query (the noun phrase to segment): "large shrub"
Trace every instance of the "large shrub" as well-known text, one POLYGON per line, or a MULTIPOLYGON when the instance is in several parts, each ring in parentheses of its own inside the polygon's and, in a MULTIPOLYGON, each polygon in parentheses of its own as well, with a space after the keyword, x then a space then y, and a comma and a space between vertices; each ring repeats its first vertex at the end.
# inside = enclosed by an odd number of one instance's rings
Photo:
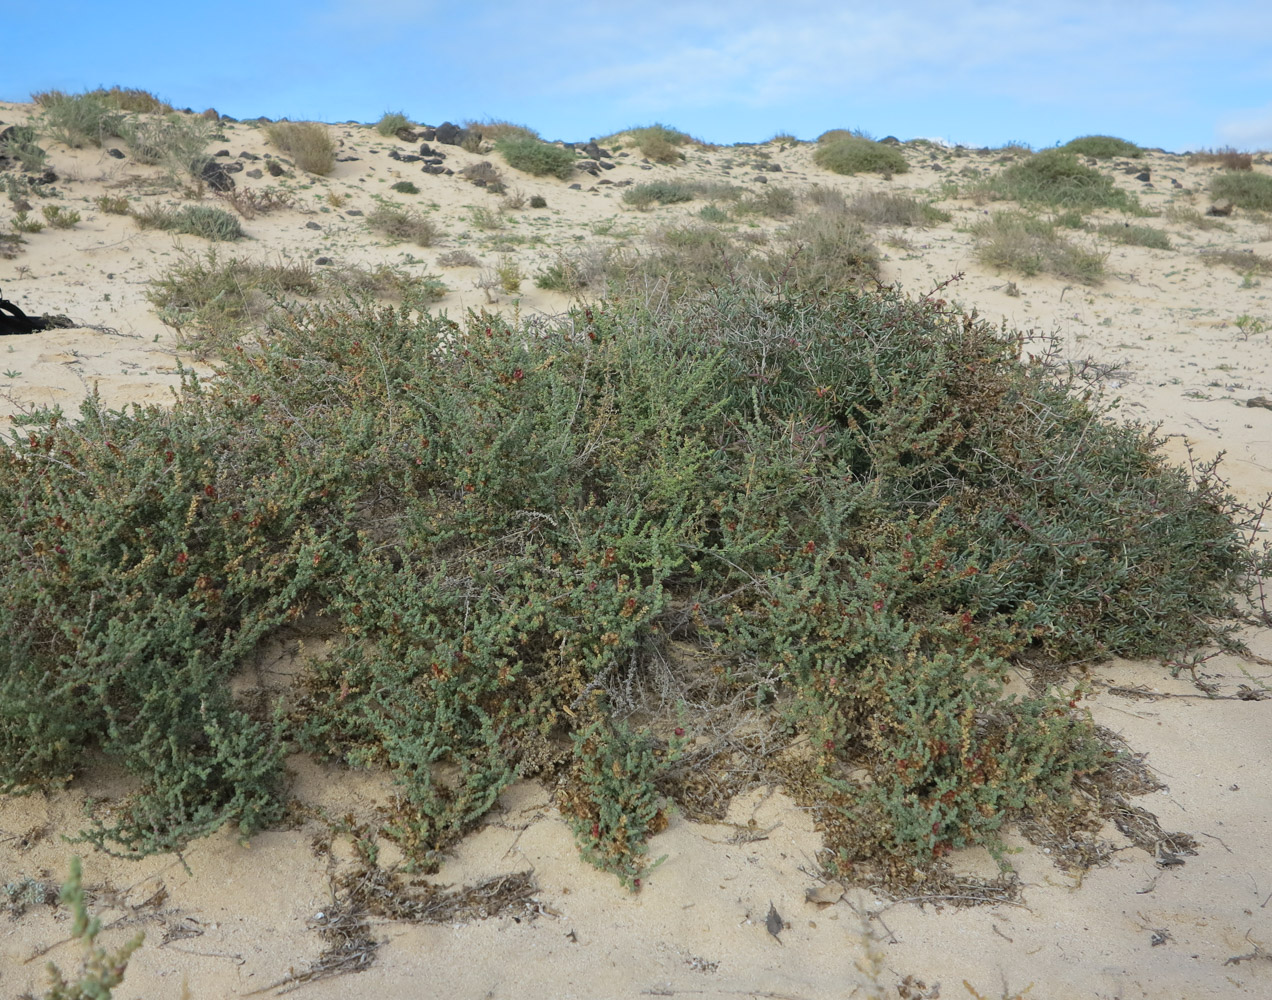
POLYGON ((814 154, 814 162, 823 168, 839 174, 852 174, 870 172, 888 175, 907 172, 909 166, 902 152, 896 147, 885 145, 863 137, 849 134, 830 138, 819 144, 814 154))
POLYGON ((885 878, 901 879, 955 846, 996 843, 1002 823, 1028 815, 1064 830, 1090 823, 1116 800, 1096 791, 1118 771, 1070 689, 1051 687, 1059 665, 1106 656, 1173 656, 1205 642, 1233 646, 1234 599, 1255 567, 1221 483, 1205 468, 1196 479, 1163 461, 1145 429, 1112 422, 1057 365, 1021 363, 1016 339, 936 302, 887 291, 801 291, 781 275, 579 309, 520 327, 472 313, 469 322, 354 304, 281 314, 253 351, 230 351, 215 383, 188 378, 174 407, 112 412, 90 398, 79 419, 37 410, 0 453, 0 790, 17 791, 69 780, 97 750, 135 774, 138 789, 90 829, 92 839, 133 855, 172 847, 230 821, 249 832, 281 814, 284 752, 300 748, 391 773, 399 793, 386 830, 422 865, 480 818, 517 775, 565 773, 569 816, 586 855, 635 885, 668 795, 693 815, 715 814, 743 774, 784 784, 823 821, 840 864, 883 865, 885 878), (333 639, 277 706, 235 699, 229 678, 266 636, 308 623, 333 639), (1009 695, 1003 686, 1013 664, 1039 680, 1032 695, 1009 695))
POLYGON ((550 144, 528 135, 518 135, 514 133, 506 135, 498 140, 496 148, 510 166, 536 176, 550 175, 563 179, 569 178, 573 173, 577 158, 574 152, 566 148, 550 144))

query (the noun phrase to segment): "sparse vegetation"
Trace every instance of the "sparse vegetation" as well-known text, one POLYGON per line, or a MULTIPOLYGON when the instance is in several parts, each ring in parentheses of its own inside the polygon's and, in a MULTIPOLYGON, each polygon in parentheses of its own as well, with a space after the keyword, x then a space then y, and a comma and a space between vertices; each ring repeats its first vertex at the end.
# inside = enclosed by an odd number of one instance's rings
POLYGON ((857 135, 837 135, 833 132, 825 134, 834 137, 830 138, 822 137, 814 154, 814 161, 818 166, 838 174, 877 173, 887 176, 908 171, 909 165, 900 149, 895 147, 881 144, 857 135))
POLYGON ((116 105, 108 101, 99 93, 71 95, 55 91, 40 95, 39 101, 44 110, 44 126, 53 138, 73 148, 80 148, 87 145, 101 147, 107 138, 120 134, 125 122, 125 116, 116 105))
POLYGON ((410 181, 399 181, 391 185, 391 189, 399 193, 411 195, 419 194, 420 190, 417 185, 410 181))
POLYGON ((452 250, 439 256, 437 260, 437 265, 444 268, 465 267, 480 267, 480 260, 471 252, 464 250, 452 250))
POLYGON ((388 204, 381 204, 365 217, 369 227, 396 241, 409 241, 425 248, 432 245, 441 237, 441 231, 433 221, 413 209, 405 209, 388 204))
POLYGON ((1188 159, 1192 162, 1200 164, 1217 164, 1227 170, 1242 171, 1248 171, 1253 169, 1253 154, 1240 152, 1230 147, 1226 147, 1216 150, 1200 150, 1188 154, 1188 159))
POLYGON ((209 158, 205 151, 212 134, 212 124, 203 118, 177 114, 172 114, 165 117, 130 117, 123 120, 118 127, 119 134, 132 155, 140 163, 163 166, 171 175, 199 175, 209 158))
POLYGON ((1272 174, 1226 170, 1211 178, 1211 198, 1218 202, 1229 202, 1239 208, 1260 211, 1272 211, 1272 174))
POLYGON ((1124 139, 1103 135, 1090 135, 1072 139, 1061 148, 1075 154, 1098 159, 1125 158, 1141 158, 1144 152, 1140 147, 1124 139))
POLYGON ((497 143, 501 140, 508 138, 526 141, 541 141, 541 136, 537 131, 526 126, 500 120, 490 120, 478 121, 471 120, 463 122, 463 126, 470 134, 474 134, 482 141, 497 143))
POLYGON ((629 140, 640 152, 647 159, 657 163, 673 164, 683 159, 682 147, 693 144, 694 140, 688 134, 661 124, 655 124, 648 126, 636 127, 624 130, 599 140, 599 144, 606 147, 617 146, 621 140, 629 140))
POLYGON ((796 213, 797 199, 795 193, 788 188, 774 184, 766 184, 756 194, 738 199, 731 210, 738 215, 761 215, 771 218, 786 218, 796 213))
POLYGON ((977 256, 989 266, 1030 276, 1042 273, 1087 284, 1095 284, 1103 279, 1105 255, 1082 247, 1058 233, 1053 222, 1019 212, 999 212, 973 226, 972 232, 977 240, 977 256))
POLYGON ((15 125, 4 128, 5 136, 0 142, 0 156, 7 157, 18 161, 23 171, 35 172, 43 169, 47 160, 47 152, 37 143, 35 129, 28 125, 15 125))
POLYGON ((129 214, 131 206, 128 198, 123 195, 102 195, 97 198, 94 203, 99 210, 106 214, 123 215, 129 214))
POLYGON ((528 136, 507 135, 497 140, 496 149, 511 167, 536 176, 554 176, 565 180, 573 175, 577 158, 573 151, 528 136))
POLYGON ((1200 255, 1203 262, 1211 266, 1226 266, 1240 273, 1247 275, 1255 274, 1262 275, 1272 274, 1272 257, 1264 256, 1248 250, 1229 249, 1203 251, 1200 255))
POLYGON ((44 228, 45 224, 37 219, 30 217, 26 209, 15 213, 12 219, 11 223, 16 233, 28 233, 28 234, 41 232, 44 228))
POLYGON ((42 212, 48 224, 56 229, 70 229, 82 219, 77 211, 67 209, 58 205, 49 204, 42 206, 42 212))
POLYGON ((910 195, 880 191, 862 192, 844 207, 847 212, 867 225, 924 227, 950 221, 950 214, 927 202, 910 195))
POLYGON ((309 122, 278 122, 267 127, 267 135, 274 146, 291 157, 300 169, 313 174, 324 176, 331 174, 335 165, 335 145, 326 126, 319 123, 309 122))
POLYGON ((295 201, 291 194, 279 188, 270 186, 263 188, 236 187, 218 194, 219 197, 233 208, 243 219, 252 219, 258 216, 294 207, 295 201))

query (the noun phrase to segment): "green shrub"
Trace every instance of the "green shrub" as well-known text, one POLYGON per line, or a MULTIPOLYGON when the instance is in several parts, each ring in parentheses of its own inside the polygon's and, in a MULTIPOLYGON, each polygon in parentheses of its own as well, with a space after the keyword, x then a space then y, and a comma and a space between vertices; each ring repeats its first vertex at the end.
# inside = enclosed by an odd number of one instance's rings
POLYGON ((365 217, 370 228, 387 236, 391 239, 400 241, 407 240, 424 247, 433 245, 441 234, 439 229, 431 220, 414 210, 400 208, 386 204, 381 204, 365 217))
POLYGON ((205 119, 184 115, 174 114, 164 117, 138 117, 124 118, 118 126, 118 133, 132 155, 140 163, 162 165, 172 174, 186 174, 198 176, 209 159, 205 151, 212 135, 213 125, 205 119))
POLYGON ((45 127, 54 138, 73 148, 89 145, 101 147, 108 137, 119 135, 126 119, 116 105, 112 105, 99 94, 88 93, 75 96, 54 92, 44 96, 43 106, 45 127))
POLYGON ((395 183, 391 186, 392 190, 400 193, 413 195, 418 194, 420 189, 413 182, 407 181, 400 181, 395 183))
POLYGON ((133 213, 134 220, 143 228, 152 228, 197 236, 213 241, 231 241, 241 239, 246 235, 235 217, 221 209, 203 205, 188 205, 175 209, 171 209, 154 206, 133 213))
POLYGON ((546 199, 540 195, 533 195, 529 201, 529 206, 534 209, 543 209, 547 207, 546 199))
POLYGON ((278 122, 267 127, 267 135, 276 148, 289 155, 300 169, 312 174, 327 176, 333 171, 335 163, 335 145, 326 126, 316 122, 278 122))
POLYGON ((1014 271, 1027 276, 1044 273, 1093 285, 1103 279, 1105 255, 1081 247, 1057 233, 1053 222, 1016 212, 1000 212, 975 224, 971 230, 976 240, 978 259, 991 267, 1014 271))
POLYGON ((676 163, 684 158, 681 148, 694 142, 691 136, 678 130, 657 123, 649 126, 634 127, 598 140, 600 146, 611 147, 617 145, 620 141, 629 139, 647 159, 659 163, 676 163))
POLYGON ((127 197, 122 195, 103 195, 94 200, 98 209, 106 214, 125 215, 129 214, 130 203, 127 197))
POLYGON ((37 233, 43 230, 45 224, 37 219, 29 217, 28 212, 24 210, 16 213, 12 219, 12 225, 16 233, 37 233))
POLYGON ((1144 151, 1139 146, 1120 138, 1102 135, 1089 135, 1073 139, 1066 143, 1061 148, 1075 154, 1099 159, 1122 158, 1142 158, 1144 151))
MULTIPOLYGON (((300 750, 386 771, 396 785, 384 828, 421 869, 484 816, 512 780, 566 770, 564 807, 584 850, 634 885, 665 796, 693 815, 707 814, 746 782, 782 782, 822 826, 839 869, 876 884, 914 883, 948 850, 977 843, 998 851, 1004 822, 1066 838, 1111 816, 1127 761, 1078 708, 1062 667, 1107 656, 1171 656, 1202 645, 1238 649, 1238 615, 1254 573, 1272 568, 1247 548, 1245 518, 1211 468, 1175 469, 1142 426, 1116 424, 1074 372, 1054 362, 1023 363, 1016 336, 927 297, 790 284, 791 269, 755 269, 675 297, 660 288, 522 324, 471 312, 467 320, 358 302, 278 311, 254 351, 228 351, 213 382, 187 377, 174 407, 112 411, 90 397, 77 420, 37 409, 0 453, 0 790, 17 791, 68 780, 101 756, 140 778, 139 791, 96 816, 90 839, 135 854, 169 849, 231 821, 247 832, 282 815, 284 754, 300 750), (285 692, 237 702, 231 678, 263 640, 316 622, 328 641, 285 692), (1008 693, 1011 672, 1025 673, 1031 694, 1008 693)), ((670 242, 705 252, 728 247, 692 232, 670 242)))
POLYGON ((774 218, 783 218, 793 215, 796 210, 797 200, 793 191, 780 185, 768 184, 761 187, 758 193, 737 201, 733 209, 736 214, 743 215, 754 214, 774 218))
POLYGON ((1141 246, 1155 249, 1166 250, 1173 249, 1168 233, 1154 227, 1125 223, 1101 225, 1098 229, 1099 234, 1116 242, 1129 245, 1141 246))
POLYGON ((577 157, 573 151, 559 146, 549 144, 531 136, 521 136, 510 134, 499 139, 495 147, 510 166, 535 176, 553 176, 566 180, 573 174, 577 157))
POLYGON ((640 209, 645 209, 656 203, 666 205, 694 200, 696 190, 692 185, 670 181, 655 181, 636 185, 625 190, 622 197, 624 204, 640 209))
POLYGON ((1146 214, 1135 197, 1117 188, 1111 177, 1079 162, 1076 155, 1064 149, 1053 149, 1043 151, 1010 166, 973 189, 994 198, 1015 200, 1023 204, 1038 204, 1084 211, 1099 209, 1121 210, 1136 214, 1146 214))
POLYGON ((698 213, 698 217, 704 221, 710 223, 718 224, 728 222, 730 218, 729 213, 724 209, 715 204, 709 204, 702 207, 698 213))
POLYGON ((1272 176, 1260 173, 1231 170, 1226 170, 1215 175, 1211 181, 1211 199, 1217 201, 1227 201, 1240 208, 1261 211, 1272 211, 1272 176))
POLYGON ((398 131, 411 127, 411 121, 402 112, 386 112, 375 126, 377 132, 381 135, 387 137, 394 136, 398 131))
POLYGON ((868 172, 879 173, 887 176, 908 171, 909 166, 902 152, 895 147, 881 144, 865 138, 850 135, 831 139, 824 142, 820 140, 814 155, 814 161, 818 166, 839 174, 852 174, 868 172))
POLYGON ((488 119, 483 121, 468 120, 463 123, 463 127, 471 134, 475 134, 481 141, 496 142, 506 138, 541 141, 541 137, 537 131, 526 126, 505 121, 488 119))
POLYGON ((70 229, 81 220, 79 213, 75 211, 66 209, 57 205, 44 205, 42 209, 42 213, 50 226, 57 229, 70 229))
POLYGON ((47 152, 38 145, 34 128, 27 125, 9 126, 8 133, 0 143, 0 155, 17 160, 24 171, 35 172, 43 169, 47 159, 47 152))

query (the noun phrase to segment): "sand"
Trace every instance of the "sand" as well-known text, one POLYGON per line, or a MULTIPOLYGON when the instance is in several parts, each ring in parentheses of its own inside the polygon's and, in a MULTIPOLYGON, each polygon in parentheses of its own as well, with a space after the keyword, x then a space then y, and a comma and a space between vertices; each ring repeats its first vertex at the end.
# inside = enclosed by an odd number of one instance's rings
MULTIPOLYGON (((1093 670, 1092 718, 1122 735, 1167 787, 1142 801, 1168 829, 1192 833, 1200 847, 1182 866, 1163 866, 1110 826, 1102 834, 1118 848, 1110 865, 1081 874, 1064 871, 1019 837, 1008 837, 1024 889, 1019 903, 963 908, 946 901, 896 901, 853 887, 825 906, 805 900, 819 885, 814 823, 778 789, 757 790, 733 802, 727 824, 696 824, 675 813, 650 850, 665 859, 635 895, 581 861, 549 787, 525 781, 506 790, 484 827, 461 843, 431 882, 458 887, 508 873, 532 872, 534 891, 508 914, 429 925, 373 918, 367 930, 381 945, 368 969, 294 985, 304 997, 775 997, 815 1000, 846 997, 1264 997, 1272 994, 1272 702, 1239 699, 1240 685, 1265 690, 1272 681, 1272 633, 1251 631, 1246 638, 1258 659, 1216 656, 1199 669, 1216 698, 1156 663, 1112 661, 1093 670), (782 920, 776 937, 766 926, 771 907, 782 920), (1111 690, 1142 687, 1139 698, 1111 690)), ((1160 425, 1171 458, 1207 460, 1222 452, 1233 492, 1250 503, 1272 491, 1272 411, 1246 402, 1272 396, 1272 332, 1271 282, 1200 262, 1203 248, 1272 253, 1272 225, 1237 210, 1222 229, 1202 230, 1163 217, 1141 220, 1169 232, 1174 250, 1156 250, 1101 241, 1110 277, 1098 286, 998 273, 976 261, 967 226, 997 205, 942 201, 953 220, 931 228, 880 231, 884 280, 921 294, 960 274, 941 295, 993 321, 1058 337, 1065 355, 1123 364, 1112 386, 1125 418, 1160 425)), ((638 245, 645 230, 696 213, 700 202, 636 212, 623 208, 619 183, 665 178, 726 180, 760 191, 757 151, 783 170, 762 175, 799 192, 815 182, 845 191, 927 189, 997 167, 997 153, 910 148, 911 171, 891 179, 834 176, 815 167, 809 145, 692 149, 681 166, 643 164, 635 151, 598 178, 537 179, 502 168, 524 196, 543 195, 549 207, 509 212, 505 230, 477 229, 472 208, 495 208, 500 199, 459 178, 428 175, 387 155, 415 149, 352 123, 332 127, 342 158, 331 177, 235 178, 240 186, 289 188, 297 207, 242 221, 250 240, 216 247, 220 254, 396 264, 441 276, 451 290, 435 307, 458 316, 471 307, 559 313, 569 300, 532 284, 560 248, 616 240, 638 245), (387 244, 348 210, 372 211, 378 197, 427 209, 446 235, 432 248, 387 244), (514 262, 527 277, 516 295, 477 288, 482 274, 514 262), (472 251, 482 266, 441 269, 436 258, 456 248, 472 251), (419 184, 420 195, 397 195, 389 186, 402 178, 419 184)), ((86 884, 112 944, 146 931, 117 998, 239 997, 302 974, 321 955, 332 902, 331 880, 354 856, 352 838, 337 835, 326 852, 317 815, 367 817, 391 792, 380 777, 295 758, 293 791, 310 817, 242 843, 228 831, 195 844, 182 856, 125 862, 62 839, 82 828, 85 800, 115 787, 108 769, 91 767, 63 792, 0 799, 0 882, 64 879, 71 854, 83 853, 86 884)), ((137 204, 176 202, 180 193, 155 188, 160 169, 51 144, 60 202, 83 216, 73 228, 30 234, 18 257, 0 261, 0 292, 30 313, 64 313, 86 326, 0 340, 0 428, 31 405, 56 404, 71 412, 94 389, 112 407, 168 401, 184 367, 213 371, 181 351, 145 297, 150 280, 185 253, 207 253, 207 242, 150 230, 94 207, 100 194, 128 193, 137 204)), ((42 991, 48 958, 71 970, 78 962, 64 910, 36 904, 19 916, 0 915, 0 996, 42 991)), ((1113 166, 1116 181, 1152 208, 1206 208, 1211 166, 1154 151, 1146 156, 1151 186, 1113 166)), ((211 150, 271 152, 259 126, 227 123, 211 150)), ((989 855, 971 850, 953 859, 959 872, 992 875, 989 855)), ((0 122, 24 122, 35 108, 0 103, 0 122)), ((453 169, 491 157, 443 146, 453 169)))

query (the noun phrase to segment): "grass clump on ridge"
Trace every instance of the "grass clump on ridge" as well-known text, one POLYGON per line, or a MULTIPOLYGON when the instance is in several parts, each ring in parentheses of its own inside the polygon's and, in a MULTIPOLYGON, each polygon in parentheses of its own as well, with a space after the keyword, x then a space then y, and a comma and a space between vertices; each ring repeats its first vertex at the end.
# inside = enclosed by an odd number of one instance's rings
MULTIPOLYGON (((12 793, 67 781, 100 754, 139 778, 137 791, 93 817, 86 839, 133 856, 171 849, 232 823, 245 835, 283 816, 286 754, 302 751, 389 772, 397 789, 382 828, 423 869, 478 823, 513 779, 538 775, 560 782, 560 802, 584 857, 635 887, 672 801, 693 818, 722 817, 732 793, 755 783, 782 783, 825 829, 832 870, 870 884, 911 885, 965 844, 999 850, 1005 822, 1062 846, 1118 809, 1127 762, 1056 679, 1063 665, 1106 656, 1171 656, 1205 643, 1235 649, 1235 599, 1261 565, 1245 544, 1240 512, 1210 468, 1187 473, 1166 463, 1143 428, 1112 423, 1070 368, 1050 360, 1022 364, 1016 338, 935 301, 888 290, 802 292, 782 272, 681 295, 636 294, 523 325, 472 313, 467 321, 368 304, 281 310, 255 352, 229 351, 214 382, 188 376, 173 407, 109 411, 91 396, 77 419, 35 410, 0 452, 0 635, 0 790, 12 793), (325 655, 304 661, 290 688, 238 701, 230 682, 266 638, 312 627, 328 638, 325 655), (1037 681, 1026 696, 1004 690, 1013 669, 1037 681)), ((1087 837, 1085 863, 1108 856, 1087 837)))
POLYGON ((410 120, 403 112, 385 112, 375 125, 376 132, 385 137, 393 137, 399 130, 408 129, 412 126, 410 120))
POLYGON ((1142 158, 1144 150, 1135 144, 1117 137, 1101 135, 1090 135, 1072 139, 1060 148, 1076 154, 1099 159, 1124 158, 1142 158))
POLYGON ((547 143, 535 137, 509 134, 496 141, 496 149, 510 166, 535 176, 554 176, 560 179, 568 179, 574 172, 577 157, 572 150, 547 143))
POLYGON ((637 209, 647 209, 655 203, 664 205, 687 202, 693 200, 697 193, 695 187, 691 184, 672 181, 654 181, 633 186, 624 191, 622 197, 623 203, 637 209))
POLYGON ((1018 212, 999 212, 974 224, 971 231, 976 240, 977 257, 989 266, 1030 276, 1042 273, 1087 284, 1097 284, 1105 275, 1105 255, 1082 247, 1060 234, 1054 222, 1018 212))
POLYGON ((649 126, 633 127, 598 140, 600 145, 608 147, 616 145, 620 140, 628 139, 641 153, 645 158, 657 163, 670 164, 677 163, 683 159, 682 147, 692 144, 696 141, 688 134, 667 126, 655 123, 649 126))
POLYGON ((267 135, 272 144, 281 151, 288 154, 300 169, 312 174, 327 176, 333 171, 335 163, 335 145, 326 126, 316 122, 278 122, 268 126, 267 135))
POLYGON ((1215 175, 1211 181, 1211 199, 1217 201, 1227 201, 1240 208, 1261 211, 1272 211, 1272 176, 1267 174, 1233 170, 1226 170, 1215 175))
POLYGON ((835 130, 820 137, 813 161, 822 168, 839 174, 878 173, 887 176, 908 171, 909 165, 900 149, 851 133, 839 134, 840 130, 835 130))
POLYGON ((972 195, 1085 211, 1100 209, 1119 210, 1141 215, 1146 213, 1136 198, 1116 186, 1111 177, 1079 162, 1075 153, 1062 149, 1052 149, 1040 152, 1013 164, 996 175, 981 182, 973 188, 972 195))

